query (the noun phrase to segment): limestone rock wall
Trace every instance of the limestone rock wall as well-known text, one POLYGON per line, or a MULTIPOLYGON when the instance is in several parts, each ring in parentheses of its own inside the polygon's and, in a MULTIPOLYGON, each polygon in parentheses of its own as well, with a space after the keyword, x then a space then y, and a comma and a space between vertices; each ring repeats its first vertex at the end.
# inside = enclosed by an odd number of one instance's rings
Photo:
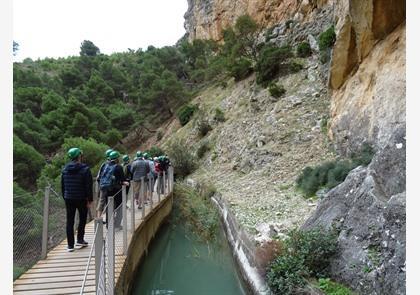
POLYGON ((185 23, 184 25, 190 41, 196 39, 212 39, 218 41, 222 41, 222 30, 233 25, 238 17, 244 14, 248 14, 260 25, 265 28, 291 18, 305 18, 317 9, 331 2, 331 0, 240 0, 236 1, 228 0, 188 0, 188 10, 185 15, 185 23))
POLYGON ((390 295, 405 294, 406 258, 406 222, 405 211, 406 205, 405 184, 406 154, 405 128, 397 129, 386 146, 377 153, 369 167, 358 167, 351 172, 343 183, 332 189, 319 204, 315 212, 306 222, 303 227, 307 229, 319 226, 336 228, 339 233, 339 251, 331 263, 331 272, 335 279, 349 285, 360 294, 390 295))
POLYGON ((336 0, 334 6, 336 37, 336 42, 333 50, 329 78, 329 85, 332 90, 330 136, 336 144, 336 148, 343 154, 347 154, 358 149, 362 142, 366 141, 372 144, 378 149, 385 145, 395 130, 405 125, 405 32, 405 0, 336 0))

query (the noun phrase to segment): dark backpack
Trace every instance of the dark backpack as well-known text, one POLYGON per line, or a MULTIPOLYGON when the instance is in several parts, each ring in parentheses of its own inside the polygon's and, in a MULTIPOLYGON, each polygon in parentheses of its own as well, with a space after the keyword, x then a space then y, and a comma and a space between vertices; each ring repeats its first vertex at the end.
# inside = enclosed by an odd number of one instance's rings
POLYGON ((102 174, 100 178, 100 182, 99 185, 101 190, 111 190, 117 186, 116 177, 115 179, 114 173, 116 166, 117 168, 117 164, 112 165, 108 163, 107 163, 103 170, 102 174))

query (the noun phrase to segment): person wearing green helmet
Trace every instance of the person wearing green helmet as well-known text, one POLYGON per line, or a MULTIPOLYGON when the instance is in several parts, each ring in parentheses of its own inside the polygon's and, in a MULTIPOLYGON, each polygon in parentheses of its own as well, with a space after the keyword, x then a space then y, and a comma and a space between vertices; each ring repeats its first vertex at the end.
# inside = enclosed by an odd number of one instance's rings
POLYGON ((83 151, 79 148, 75 147, 69 149, 67 153, 70 160, 63 169, 61 175, 61 188, 66 207, 66 224, 67 246, 67 252, 74 252, 74 246, 86 247, 89 244, 84 240, 85 228, 88 211, 93 200, 92 181, 92 175, 89 166, 86 164, 82 163, 83 151), (79 213, 79 223, 77 231, 77 240, 75 245, 74 236, 74 226, 76 209, 79 213))
MULTIPOLYGON (((103 194, 102 190, 98 189, 98 193, 97 198, 98 198, 96 210, 96 217, 100 217, 105 206, 106 200, 106 199, 103 195, 103 194)), ((107 149, 105 153, 105 157, 106 159, 101 165, 98 171, 98 173, 96 177, 96 180, 99 186, 100 181, 100 177, 106 164, 108 164, 110 160, 109 159, 110 154, 113 152, 113 149, 107 149)))
MULTIPOLYGON (((132 179, 131 166, 130 162, 130 158, 128 155, 124 155, 122 159, 123 159, 123 170, 125 179, 129 184, 132 179)), ((127 187, 126 185, 126 194, 128 195, 129 190, 130 186, 130 183, 127 187)))
MULTIPOLYGON (((122 211, 122 206, 120 206, 122 202, 122 186, 126 186, 130 184, 125 180, 123 169, 119 162, 120 155, 118 151, 112 151, 109 155, 109 163, 105 167, 100 177, 100 181, 99 185, 107 202, 110 197, 114 197, 114 207, 117 212, 114 225, 117 231, 121 229, 122 211)), ((106 218, 106 222, 108 226, 108 212, 107 211, 106 218)))
POLYGON ((144 159, 149 166, 150 171, 148 175, 147 176, 147 185, 152 189, 148 190, 148 191, 149 197, 148 195, 148 200, 150 200, 152 198, 154 190, 155 181, 157 177, 157 173, 155 171, 154 163, 149 154, 147 153, 144 154, 144 159))
POLYGON ((137 158, 133 162, 131 166, 131 170, 133 183, 133 191, 136 202, 136 204, 139 209, 142 208, 144 201, 143 199, 139 198, 140 194, 141 185, 141 181, 142 177, 146 181, 147 176, 150 171, 150 168, 148 164, 143 160, 141 156, 141 152, 137 152, 137 158))

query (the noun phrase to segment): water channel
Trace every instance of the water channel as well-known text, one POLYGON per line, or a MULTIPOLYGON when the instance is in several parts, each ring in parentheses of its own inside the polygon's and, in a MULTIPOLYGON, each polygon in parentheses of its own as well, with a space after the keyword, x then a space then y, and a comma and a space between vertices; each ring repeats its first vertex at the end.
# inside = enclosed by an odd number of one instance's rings
POLYGON ((219 230, 216 241, 209 243, 199 241, 198 237, 173 217, 173 212, 171 218, 162 226, 149 247, 148 253, 137 271, 132 294, 137 295, 226 295, 247 294, 246 289, 235 267, 234 261, 226 238, 222 229, 219 230))

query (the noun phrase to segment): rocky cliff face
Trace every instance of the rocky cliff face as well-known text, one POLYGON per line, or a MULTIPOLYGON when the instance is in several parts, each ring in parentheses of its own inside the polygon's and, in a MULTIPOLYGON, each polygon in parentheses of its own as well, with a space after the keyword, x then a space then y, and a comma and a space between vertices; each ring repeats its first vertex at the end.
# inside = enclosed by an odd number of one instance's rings
POLYGON ((248 14, 259 24, 264 28, 274 25, 282 21, 292 18, 302 20, 315 11, 326 4, 331 2, 331 0, 242 0, 238 1, 226 0, 188 0, 188 10, 185 15, 185 28, 187 32, 189 40, 200 39, 211 39, 219 41, 222 39, 222 30, 233 25, 238 17, 244 14, 248 14))
POLYGON ((332 56, 329 84, 332 89, 331 110, 331 136, 334 140, 339 151, 346 154, 358 149, 364 140, 375 145, 378 149, 386 145, 393 132, 405 125, 405 1, 397 0, 390 1, 370 0, 354 1, 337 1, 335 8, 336 29, 337 39, 332 56))
MULTIPOLYGON (((264 27, 273 27, 269 41, 280 45, 308 40, 314 52, 318 52, 317 35, 331 25, 335 26, 336 37, 327 80, 316 54, 306 61, 304 72, 280 80, 288 90, 286 98, 272 102, 264 90, 255 88, 253 77, 219 92, 204 93, 197 100, 201 107, 212 101, 208 109, 220 107, 231 119, 215 128, 208 140, 215 143, 212 155, 207 155, 201 168, 193 176, 201 181, 214 183, 227 201, 240 224, 250 232, 255 232, 255 240, 263 241, 263 232, 281 233, 304 222, 303 229, 318 226, 337 228, 339 235, 339 252, 331 265, 334 279, 347 284, 362 294, 405 294, 405 83, 405 0, 336 0, 332 1, 290 0, 190 0, 185 24, 190 41, 196 38, 221 40, 222 29, 232 25, 238 16, 247 13, 264 27), (332 158, 328 146, 319 130, 319 123, 323 115, 330 113, 328 135, 339 155, 348 156, 366 142, 375 147, 376 153, 370 165, 354 169, 342 184, 328 192, 313 211, 314 203, 303 200, 291 185, 303 167, 313 165, 332 158), (286 25, 286 20, 294 20, 293 25, 286 25)), ((186 143, 193 142, 194 132, 190 130, 183 137, 186 143)))
POLYGON ((331 89, 331 117, 329 134, 338 152, 345 155, 358 150, 364 141, 373 145, 377 152, 371 164, 365 168, 359 167, 352 171, 343 183, 332 190, 320 202, 314 214, 306 222, 302 228, 311 228, 316 226, 333 227, 339 231, 339 252, 331 265, 335 279, 345 282, 362 294, 405 294, 405 219, 405 178, 405 83, 405 1, 365 1, 351 0, 349 1, 338 1, 335 10, 337 40, 333 50, 329 79, 329 85, 331 89))

